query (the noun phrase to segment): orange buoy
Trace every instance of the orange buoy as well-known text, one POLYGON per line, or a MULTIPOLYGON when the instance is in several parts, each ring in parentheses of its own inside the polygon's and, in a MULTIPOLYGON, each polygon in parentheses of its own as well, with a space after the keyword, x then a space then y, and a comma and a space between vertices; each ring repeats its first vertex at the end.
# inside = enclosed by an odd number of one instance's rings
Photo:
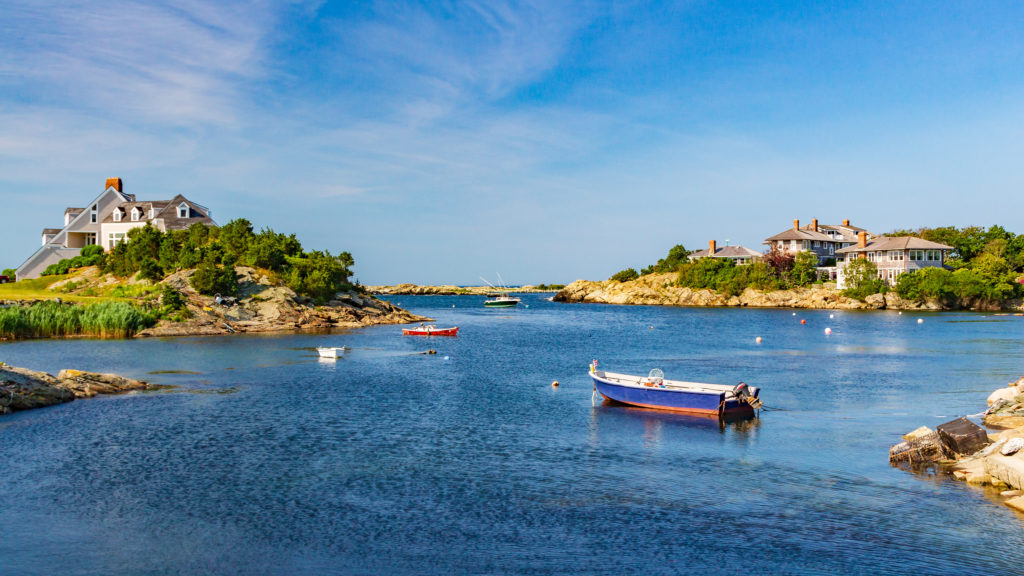
POLYGON ((755 342, 758 344, 762 343, 762 337, 758 336, 757 338, 756 336, 755 342))
POLYGON ((806 324, 806 320, 804 319, 802 319, 801 322, 801 324, 806 324))
POLYGON ((553 387, 557 387, 559 386, 559 382, 556 380, 552 382, 551 386, 553 387))

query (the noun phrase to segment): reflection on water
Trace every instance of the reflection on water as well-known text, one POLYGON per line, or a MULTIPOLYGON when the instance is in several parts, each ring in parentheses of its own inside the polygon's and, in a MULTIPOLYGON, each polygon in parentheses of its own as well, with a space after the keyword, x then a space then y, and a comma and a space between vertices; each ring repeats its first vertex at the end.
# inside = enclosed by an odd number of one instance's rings
POLYGON ((461 297, 405 297, 412 311, 461 328, 459 337, 429 343, 438 354, 423 355, 423 343, 402 338, 400 327, 380 326, 338 335, 299 334, 246 337, 2 343, 0 353, 11 364, 54 372, 64 367, 118 373, 174 388, 155 393, 102 397, 0 418, 1 572, 59 574, 429 574, 438 573, 551 574, 912 574, 1017 573, 1024 562, 1024 534, 1018 516, 981 492, 938 475, 918 475, 888 466, 888 446, 909 430, 983 409, 987 391, 1017 377, 1024 360, 1024 322, 952 322, 972 315, 933 315, 921 326, 912 315, 780 311, 564 305, 530 297, 530 306, 497 316, 461 297), (587 365, 594 358, 615 371, 640 374, 658 366, 675 379, 757 384, 768 407, 758 419, 734 421, 610 404, 592 405, 587 365), (312 349, 341 343, 354 349, 338 360, 321 360, 312 349))

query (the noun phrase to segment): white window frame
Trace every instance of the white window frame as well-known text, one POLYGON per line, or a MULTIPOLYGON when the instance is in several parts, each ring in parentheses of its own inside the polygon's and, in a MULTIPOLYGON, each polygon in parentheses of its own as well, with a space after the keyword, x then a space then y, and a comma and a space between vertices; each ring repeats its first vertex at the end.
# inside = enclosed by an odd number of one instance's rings
POLYGON ((115 222, 120 222, 121 220, 121 211, 119 208, 115 208, 113 212, 112 213, 112 220, 115 222))
POLYGON ((90 223, 97 223, 98 215, 98 205, 94 204, 90 210, 90 223))
POLYGON ((904 261, 904 255, 903 251, 899 250, 889 250, 887 254, 887 261, 892 262, 900 262, 904 261))
POLYGON ((177 206, 177 212, 179 218, 189 218, 189 206, 183 202, 177 206))
POLYGON ((133 207, 131 214, 131 221, 136 222, 140 219, 142 212, 138 207, 133 207))
POLYGON ((117 243, 121 243, 127 241, 126 233, 122 232, 112 232, 108 234, 108 249, 112 249, 117 243))

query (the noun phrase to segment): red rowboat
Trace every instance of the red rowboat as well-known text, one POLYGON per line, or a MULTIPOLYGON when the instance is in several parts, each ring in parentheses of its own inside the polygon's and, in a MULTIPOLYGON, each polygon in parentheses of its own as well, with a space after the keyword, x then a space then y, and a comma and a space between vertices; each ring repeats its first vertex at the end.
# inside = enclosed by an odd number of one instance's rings
POLYGON ((403 329, 403 335, 437 336, 457 336, 458 327, 444 328, 438 328, 433 325, 422 326, 415 328, 403 329))

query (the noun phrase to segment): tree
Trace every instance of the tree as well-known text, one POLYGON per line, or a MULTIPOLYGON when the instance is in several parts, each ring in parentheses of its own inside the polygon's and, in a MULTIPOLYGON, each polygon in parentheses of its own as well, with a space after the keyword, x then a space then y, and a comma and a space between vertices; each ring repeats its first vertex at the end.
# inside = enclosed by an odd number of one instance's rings
POLYGON ((885 289, 885 283, 878 277, 876 264, 864 258, 858 258, 847 264, 845 271, 847 287, 844 294, 850 297, 862 300, 869 295, 879 293, 885 289))
POLYGON ((769 251, 763 256, 762 260, 768 265, 773 268, 777 276, 782 277, 787 277, 790 271, 793 267, 795 258, 791 253, 780 249, 773 245, 769 251))
POLYGON ((682 265, 688 262, 690 253, 681 243, 670 249, 667 256, 663 259, 659 259, 657 263, 643 269, 641 274, 660 273, 664 273, 678 271, 682 265))
POLYGON ((638 273, 635 269, 631 268, 627 268, 613 275, 610 280, 618 282, 625 282, 633 280, 639 277, 638 273))
POLYGON ((813 252, 807 250, 798 252, 794 259, 792 268, 790 272, 790 277, 796 286, 804 286, 816 282, 818 278, 817 272, 818 260, 818 256, 813 252))

